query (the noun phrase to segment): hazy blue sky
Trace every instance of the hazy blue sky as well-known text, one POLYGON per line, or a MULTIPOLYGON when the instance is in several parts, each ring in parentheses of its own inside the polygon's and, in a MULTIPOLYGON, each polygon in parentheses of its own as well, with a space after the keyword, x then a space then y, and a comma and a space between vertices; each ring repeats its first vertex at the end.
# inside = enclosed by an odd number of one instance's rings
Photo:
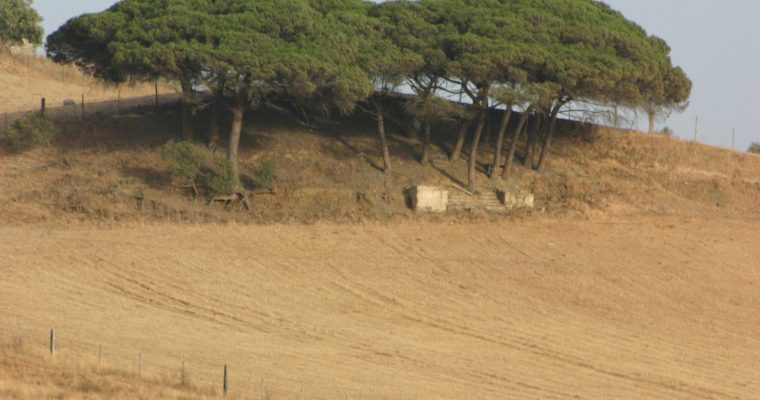
MULTIPOLYGON (((736 127, 736 148, 743 150, 753 141, 760 141, 760 103, 757 96, 760 92, 760 25, 755 20, 760 14, 760 0, 604 0, 630 19, 640 24, 650 33, 664 38, 672 48, 672 56, 675 63, 682 66, 694 83, 690 106, 683 114, 674 115, 658 126, 668 126, 676 131, 677 135, 686 138, 693 138, 695 117, 699 116, 699 141, 727 147, 731 147, 731 128, 736 127)), ((108 0, 34 0, 34 5, 44 18, 44 27, 49 34, 69 18, 83 13, 103 10, 116 1, 108 0)))

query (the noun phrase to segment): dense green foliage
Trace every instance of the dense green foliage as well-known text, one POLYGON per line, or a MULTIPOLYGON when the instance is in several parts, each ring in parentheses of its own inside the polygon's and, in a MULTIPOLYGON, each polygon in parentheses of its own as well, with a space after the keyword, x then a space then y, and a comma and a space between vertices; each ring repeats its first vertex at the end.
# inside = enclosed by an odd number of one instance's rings
POLYGON ((272 186, 276 175, 277 169, 276 164, 270 160, 264 160, 257 167, 253 178, 255 186, 258 188, 274 189, 272 186))
POLYGON ((164 146, 162 150, 162 158, 168 165, 172 173, 175 177, 187 180, 194 184, 199 172, 205 161, 205 154, 193 144, 186 141, 177 142, 173 140, 169 140, 164 146))
POLYGON ((29 112, 14 122, 9 128, 6 135, 14 151, 23 151, 38 145, 48 145, 53 138, 58 134, 58 128, 54 122, 48 117, 38 112, 29 112))
POLYGON ((750 144, 747 150, 747 152, 751 153, 755 153, 760 154, 760 142, 754 142, 750 144))
MULTIPOLYGON (((692 86, 682 69, 672 65, 669 46, 600 1, 590 0, 444 0, 390 1, 377 4, 360 0, 123 0, 106 11, 74 18, 48 38, 48 55, 59 62, 74 62, 111 81, 163 78, 180 82, 187 103, 194 101, 194 88, 212 91, 215 104, 226 103, 232 114, 228 156, 233 186, 238 188, 237 153, 246 110, 268 102, 304 114, 325 116, 351 112, 356 104, 364 104, 376 119, 386 173, 391 169, 386 131, 384 98, 403 89, 415 94, 405 109, 424 138, 420 161, 427 164, 432 124, 439 119, 458 119, 462 128, 453 158, 457 157, 470 125, 474 130, 469 154, 477 154, 489 109, 505 107, 496 142, 490 176, 507 176, 520 134, 528 136, 523 158, 527 166, 540 170, 549 151, 557 119, 569 104, 646 110, 652 125, 656 115, 685 108, 692 86), (502 169, 502 149, 513 108, 524 110, 502 169), (450 102, 456 96, 467 98, 472 106, 450 102)), ((469 189, 475 188, 478 157, 470 157, 469 189)))
POLYGON ((43 35, 44 32, 41 26, 42 19, 38 13, 32 7, 31 0, 0 0, 0 47, 11 45, 21 44, 25 40, 31 44, 38 45, 42 43, 43 35))
POLYGON ((207 183, 209 187, 214 193, 223 194, 227 194, 231 193, 235 190, 238 183, 235 180, 235 168, 230 160, 221 156, 216 156, 214 159, 214 170, 207 183))

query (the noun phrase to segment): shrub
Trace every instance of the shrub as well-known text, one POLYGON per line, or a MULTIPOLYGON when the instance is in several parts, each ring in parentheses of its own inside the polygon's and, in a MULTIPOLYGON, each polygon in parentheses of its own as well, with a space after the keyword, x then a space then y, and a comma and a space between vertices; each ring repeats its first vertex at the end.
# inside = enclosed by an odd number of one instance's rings
POLYGON ((663 128, 659 133, 664 136, 672 136, 674 135, 674 131, 670 128, 666 126, 666 127, 663 128))
POLYGON ((747 152, 751 153, 755 153, 760 154, 760 142, 752 142, 748 148, 747 152))
POLYGON ((162 159, 168 164, 173 176, 183 178, 190 181, 195 188, 195 181, 205 160, 204 153, 190 142, 185 141, 177 142, 170 140, 164 145, 162 153, 162 159))
POLYGON ((231 193, 235 188, 235 183, 233 165, 231 161, 225 157, 221 156, 216 156, 214 162, 215 169, 211 177, 208 182, 208 186, 216 193, 231 193))
POLYGON ((48 117, 38 112, 30 112, 14 122, 8 130, 6 136, 10 142, 12 147, 16 151, 20 151, 28 149, 36 145, 49 145, 50 141, 58 132, 58 128, 54 122, 48 117))
POLYGON ((259 188, 263 188, 272 189, 272 185, 277 169, 277 167, 275 163, 269 160, 264 160, 258 167, 255 172, 254 177, 254 184, 259 188))

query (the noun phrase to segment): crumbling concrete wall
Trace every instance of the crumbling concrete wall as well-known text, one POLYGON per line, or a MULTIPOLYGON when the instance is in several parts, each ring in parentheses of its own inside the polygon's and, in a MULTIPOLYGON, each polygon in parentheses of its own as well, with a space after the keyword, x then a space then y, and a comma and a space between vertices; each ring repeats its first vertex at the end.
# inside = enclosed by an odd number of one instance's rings
POLYGON ((506 208, 511 209, 531 209, 535 207, 535 198, 534 194, 529 192, 523 191, 512 192, 498 191, 497 195, 499 199, 506 208))
POLYGON ((423 212, 442 213, 448 211, 449 191, 433 186, 418 186, 410 189, 409 192, 408 191, 411 208, 417 212, 423 212))

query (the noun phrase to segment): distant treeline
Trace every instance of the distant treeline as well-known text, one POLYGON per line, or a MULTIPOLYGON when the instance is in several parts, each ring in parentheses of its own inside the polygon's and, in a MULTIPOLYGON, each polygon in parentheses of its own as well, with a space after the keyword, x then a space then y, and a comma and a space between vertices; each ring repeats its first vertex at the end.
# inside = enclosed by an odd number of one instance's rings
MULTIPOLYGON (((558 115, 570 102, 643 110, 650 115, 650 127, 657 113, 683 107, 691 92, 691 83, 683 71, 671 63, 669 46, 600 1, 589 0, 447 0, 391 1, 378 4, 357 0, 123 0, 104 12, 75 17, 47 38, 47 53, 54 61, 77 64, 104 80, 116 83, 163 78, 180 83, 184 101, 184 139, 193 139, 190 108, 202 100, 212 108, 211 142, 217 142, 220 107, 227 106, 232 115, 228 154, 238 183, 237 154, 245 110, 271 103, 301 113, 321 116, 352 113, 358 105, 375 116, 386 172, 392 169, 385 131, 384 97, 405 86, 415 95, 405 105, 423 139, 420 161, 427 164, 432 123, 442 120, 456 121, 461 127, 454 154, 457 158, 468 134, 472 134, 470 154, 476 154, 489 109, 496 107, 505 108, 498 133, 491 176, 507 176, 519 135, 527 135, 529 164, 539 171, 549 151, 558 115), (513 109, 521 111, 513 139, 504 138, 513 109), (209 88, 213 100, 204 100, 192 93, 196 87, 209 88), (447 101, 453 95, 467 97, 472 104, 467 106, 447 101)), ((469 187, 475 187, 477 157, 470 157, 469 187)))

